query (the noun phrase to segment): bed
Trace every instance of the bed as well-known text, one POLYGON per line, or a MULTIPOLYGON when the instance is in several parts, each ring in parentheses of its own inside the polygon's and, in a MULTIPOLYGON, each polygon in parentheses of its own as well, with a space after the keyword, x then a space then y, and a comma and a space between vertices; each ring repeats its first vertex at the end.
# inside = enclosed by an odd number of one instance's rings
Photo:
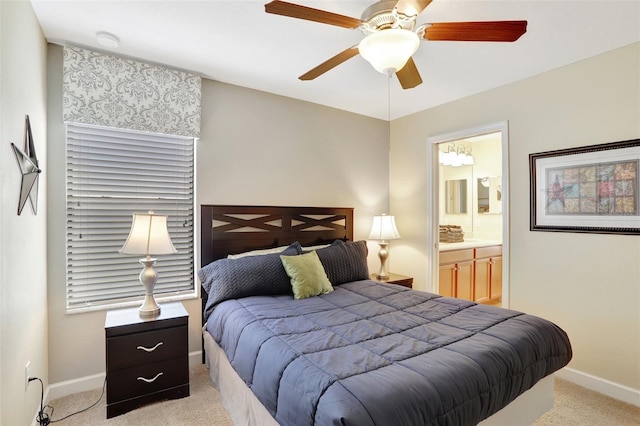
POLYGON ((553 405, 553 373, 571 360, 571 346, 565 332, 549 321, 523 313, 442 296, 369 280, 366 243, 353 240, 353 208, 330 208, 202 205, 201 210, 201 266, 198 275, 202 283, 204 352, 213 385, 220 389, 223 403, 236 425, 424 425, 529 424, 553 405), (330 284, 319 278, 311 281, 323 283, 307 287, 309 274, 324 274, 330 284))

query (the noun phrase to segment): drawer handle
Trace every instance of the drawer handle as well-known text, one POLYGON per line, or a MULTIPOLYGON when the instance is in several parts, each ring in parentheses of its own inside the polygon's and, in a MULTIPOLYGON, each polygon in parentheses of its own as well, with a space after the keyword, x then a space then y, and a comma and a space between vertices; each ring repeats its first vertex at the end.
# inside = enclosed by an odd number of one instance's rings
POLYGON ((151 379, 149 379, 142 377, 137 377, 137 380, 139 380, 143 381, 147 383, 153 383, 156 379, 162 375, 163 375, 163 372, 161 372, 151 379))
POLYGON ((149 348, 142 346, 137 346, 138 351, 139 350, 143 350, 147 352, 152 352, 164 343, 162 342, 158 342, 154 347, 150 348, 149 348))

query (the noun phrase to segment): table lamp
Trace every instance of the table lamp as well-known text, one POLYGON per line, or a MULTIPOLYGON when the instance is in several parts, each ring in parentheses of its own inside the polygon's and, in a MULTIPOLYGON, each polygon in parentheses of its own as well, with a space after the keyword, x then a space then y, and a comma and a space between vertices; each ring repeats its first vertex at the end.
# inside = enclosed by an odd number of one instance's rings
POLYGON ((154 286, 157 280, 157 274, 153 267, 157 259, 150 255, 169 254, 178 252, 173 245, 167 229, 167 215, 158 215, 151 212, 145 213, 134 213, 130 233, 124 245, 120 250, 120 253, 134 255, 142 255, 147 256, 138 261, 145 266, 139 277, 140 281, 145 289, 145 298, 143 304, 139 310, 139 315, 143 317, 154 316, 160 314, 160 307, 156 302, 153 295, 154 286))
POLYGON ((371 231, 368 239, 379 240, 380 249, 378 254, 380 259, 381 264, 380 271, 375 275, 379 279, 385 279, 390 277, 386 268, 386 262, 389 256, 388 245, 388 240, 399 239, 400 235, 397 229, 394 216, 384 214, 379 216, 374 216, 371 231))

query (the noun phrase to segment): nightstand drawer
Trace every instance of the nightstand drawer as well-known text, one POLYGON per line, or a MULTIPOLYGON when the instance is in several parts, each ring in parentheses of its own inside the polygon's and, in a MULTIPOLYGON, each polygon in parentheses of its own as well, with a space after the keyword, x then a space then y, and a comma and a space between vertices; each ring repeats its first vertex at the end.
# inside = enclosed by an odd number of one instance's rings
POLYGON ((181 326, 147 332, 108 338, 106 343, 107 354, 108 370, 113 370, 135 365, 159 361, 172 358, 178 357, 185 354, 188 349, 188 334, 186 330, 186 326, 181 326))
POLYGON ((178 386, 188 384, 189 380, 188 358, 183 356, 183 357, 171 359, 153 363, 149 363, 110 372, 107 376, 107 384, 108 388, 107 397, 107 404, 108 404, 178 386))
POLYGON ((150 403, 167 399, 175 399, 189 396, 188 324, 188 314, 181 302, 162 304, 160 314, 153 317, 140 317, 138 308, 121 309, 108 311, 105 319, 106 355, 106 392, 107 396, 106 413, 107 418, 114 417, 150 403))

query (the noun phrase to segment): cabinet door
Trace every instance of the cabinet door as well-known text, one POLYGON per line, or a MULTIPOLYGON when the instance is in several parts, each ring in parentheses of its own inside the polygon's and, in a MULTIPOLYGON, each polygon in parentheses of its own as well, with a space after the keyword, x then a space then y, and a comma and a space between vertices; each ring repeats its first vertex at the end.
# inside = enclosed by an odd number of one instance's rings
POLYGON ((474 261, 468 261, 466 262, 461 262, 457 264, 456 279, 456 295, 455 297, 463 299, 473 301, 474 273, 474 269, 473 271, 474 261))
POLYGON ((455 297, 455 264, 446 264, 444 265, 440 265, 439 270, 439 294, 446 297, 455 297))
POLYGON ((499 300, 502 295, 502 256, 491 258, 491 279, 490 283, 491 299, 494 300, 499 300))
POLYGON ((491 259, 487 258, 483 259, 476 259, 475 264, 475 278, 474 301, 478 303, 486 303, 490 301, 491 286, 491 259))

